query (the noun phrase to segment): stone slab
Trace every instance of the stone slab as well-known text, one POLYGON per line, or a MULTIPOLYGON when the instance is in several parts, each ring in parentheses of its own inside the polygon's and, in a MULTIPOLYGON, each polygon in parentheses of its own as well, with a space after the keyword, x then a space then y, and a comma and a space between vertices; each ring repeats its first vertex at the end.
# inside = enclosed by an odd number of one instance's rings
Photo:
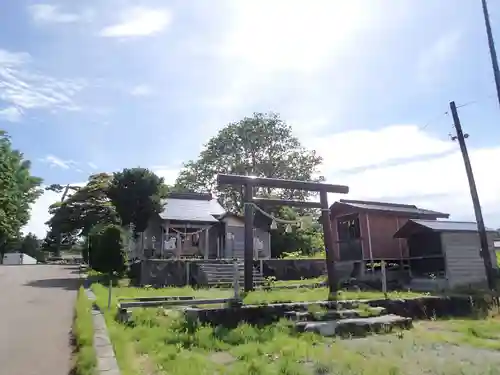
POLYGON ((384 333, 392 331, 393 328, 408 329, 412 328, 412 319, 390 314, 375 317, 363 318, 354 318, 325 321, 308 321, 295 323, 297 330, 301 332, 314 332, 324 336, 365 336, 372 333, 384 333))
POLYGON ((370 307, 365 309, 350 309, 330 310, 317 312, 301 311, 295 311, 285 312, 285 316, 291 320, 296 321, 325 321, 342 319, 353 318, 362 318, 374 316, 378 316, 385 313, 385 309, 381 307, 370 307))

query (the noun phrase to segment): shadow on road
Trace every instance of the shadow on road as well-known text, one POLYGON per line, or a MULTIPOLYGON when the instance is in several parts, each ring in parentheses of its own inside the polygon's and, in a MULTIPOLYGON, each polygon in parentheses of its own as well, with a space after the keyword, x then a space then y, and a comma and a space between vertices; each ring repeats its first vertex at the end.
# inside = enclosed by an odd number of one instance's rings
POLYGON ((34 280, 25 284, 27 286, 42 288, 60 288, 68 290, 78 290, 82 282, 78 279, 72 278, 57 278, 55 279, 48 279, 34 280))

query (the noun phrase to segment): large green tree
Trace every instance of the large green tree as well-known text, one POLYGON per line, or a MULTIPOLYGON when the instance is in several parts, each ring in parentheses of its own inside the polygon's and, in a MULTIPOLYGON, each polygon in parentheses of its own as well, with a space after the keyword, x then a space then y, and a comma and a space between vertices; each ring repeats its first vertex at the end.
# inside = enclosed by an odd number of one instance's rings
POLYGON ((323 233, 321 224, 318 221, 318 216, 310 214, 299 216, 294 208, 288 207, 280 207, 278 214, 279 217, 286 220, 300 222, 301 226, 292 226, 292 231, 288 233, 285 230, 286 226, 280 224, 275 231, 272 231, 271 240, 271 247, 272 257, 277 258, 281 257, 285 253, 295 253, 301 256, 312 256, 314 251, 324 251, 323 233))
MULTIPOLYGON (((205 145, 197 160, 191 160, 185 164, 176 182, 176 189, 195 191, 215 191, 223 205, 228 209, 236 211, 242 211, 242 188, 226 187, 219 188, 216 183, 216 174, 221 173, 247 175, 262 177, 301 180, 322 181, 323 177, 318 175, 318 169, 323 159, 313 150, 308 150, 302 146, 298 139, 293 135, 291 127, 281 120, 278 114, 272 113, 267 114, 259 113, 254 113, 252 117, 246 117, 241 121, 229 124, 225 127, 205 145)), ((284 191, 269 189, 260 189, 257 194, 268 196, 277 196, 284 199, 306 199, 311 193, 300 191, 284 191)))
POLYGON ((74 189, 74 193, 68 196, 64 201, 55 203, 50 206, 49 211, 52 216, 47 223, 50 229, 45 240, 45 250, 56 250, 59 244, 67 246, 72 246, 81 236, 86 237, 94 226, 101 224, 109 224, 118 223, 119 219, 115 209, 107 194, 112 179, 111 175, 104 173, 98 173, 90 176, 86 185, 78 189, 74 189))
POLYGON ((44 257, 41 251, 41 245, 39 240, 34 233, 27 233, 22 239, 20 243, 20 252, 28 255, 40 261, 44 259, 44 257))
POLYGON ((147 169, 141 168, 132 168, 111 174, 101 173, 90 176, 86 185, 82 187, 66 187, 59 185, 51 185, 48 189, 58 192, 70 192, 63 201, 54 203, 49 210, 52 216, 48 222, 50 229, 44 242, 44 250, 56 251, 61 247, 70 247, 83 237, 88 237, 91 230, 102 225, 119 224, 124 225, 133 224, 137 233, 145 230, 150 219, 154 215, 159 213, 164 208, 161 201, 166 195, 167 189, 162 178, 147 169))
POLYGON ((135 233, 143 232, 147 227, 149 220, 155 215, 159 214, 163 209, 163 205, 162 200, 168 195, 168 188, 165 184, 163 179, 151 171, 145 168, 131 168, 113 174, 113 178, 107 191, 107 195, 114 206, 121 220, 123 226, 133 224, 135 233))
POLYGON ((7 249, 7 244, 13 239, 19 236, 21 228, 26 225, 30 217, 30 207, 42 193, 44 191, 39 188, 42 182, 42 179, 32 176, 30 169, 31 165, 29 161, 24 159, 23 154, 17 150, 13 149, 10 139, 5 131, 0 131, 0 254, 2 260, 4 254, 7 249))

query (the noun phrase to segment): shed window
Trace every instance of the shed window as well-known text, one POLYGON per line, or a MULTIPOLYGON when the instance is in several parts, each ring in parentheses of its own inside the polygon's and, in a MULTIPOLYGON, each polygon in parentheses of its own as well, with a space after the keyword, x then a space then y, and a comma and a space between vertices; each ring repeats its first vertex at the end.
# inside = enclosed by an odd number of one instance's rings
POLYGON ((339 254, 340 260, 357 260, 362 258, 361 232, 358 213, 352 215, 348 215, 337 219, 337 229, 339 240, 339 254))
POLYGON ((337 228, 339 236, 339 240, 342 241, 357 239, 361 237, 359 218, 358 214, 345 216, 339 219, 337 224, 337 228))

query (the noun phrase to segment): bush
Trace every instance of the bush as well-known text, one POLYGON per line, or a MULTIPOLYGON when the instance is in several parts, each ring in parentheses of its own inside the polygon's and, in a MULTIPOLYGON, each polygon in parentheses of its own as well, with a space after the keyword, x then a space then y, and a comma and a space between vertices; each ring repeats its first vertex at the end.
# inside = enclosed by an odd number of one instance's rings
POLYGON ((105 226, 97 227, 93 229, 90 235, 90 255, 91 267, 96 271, 107 274, 123 274, 126 269, 125 250, 124 252, 125 235, 124 230, 118 225, 111 224, 105 226))

